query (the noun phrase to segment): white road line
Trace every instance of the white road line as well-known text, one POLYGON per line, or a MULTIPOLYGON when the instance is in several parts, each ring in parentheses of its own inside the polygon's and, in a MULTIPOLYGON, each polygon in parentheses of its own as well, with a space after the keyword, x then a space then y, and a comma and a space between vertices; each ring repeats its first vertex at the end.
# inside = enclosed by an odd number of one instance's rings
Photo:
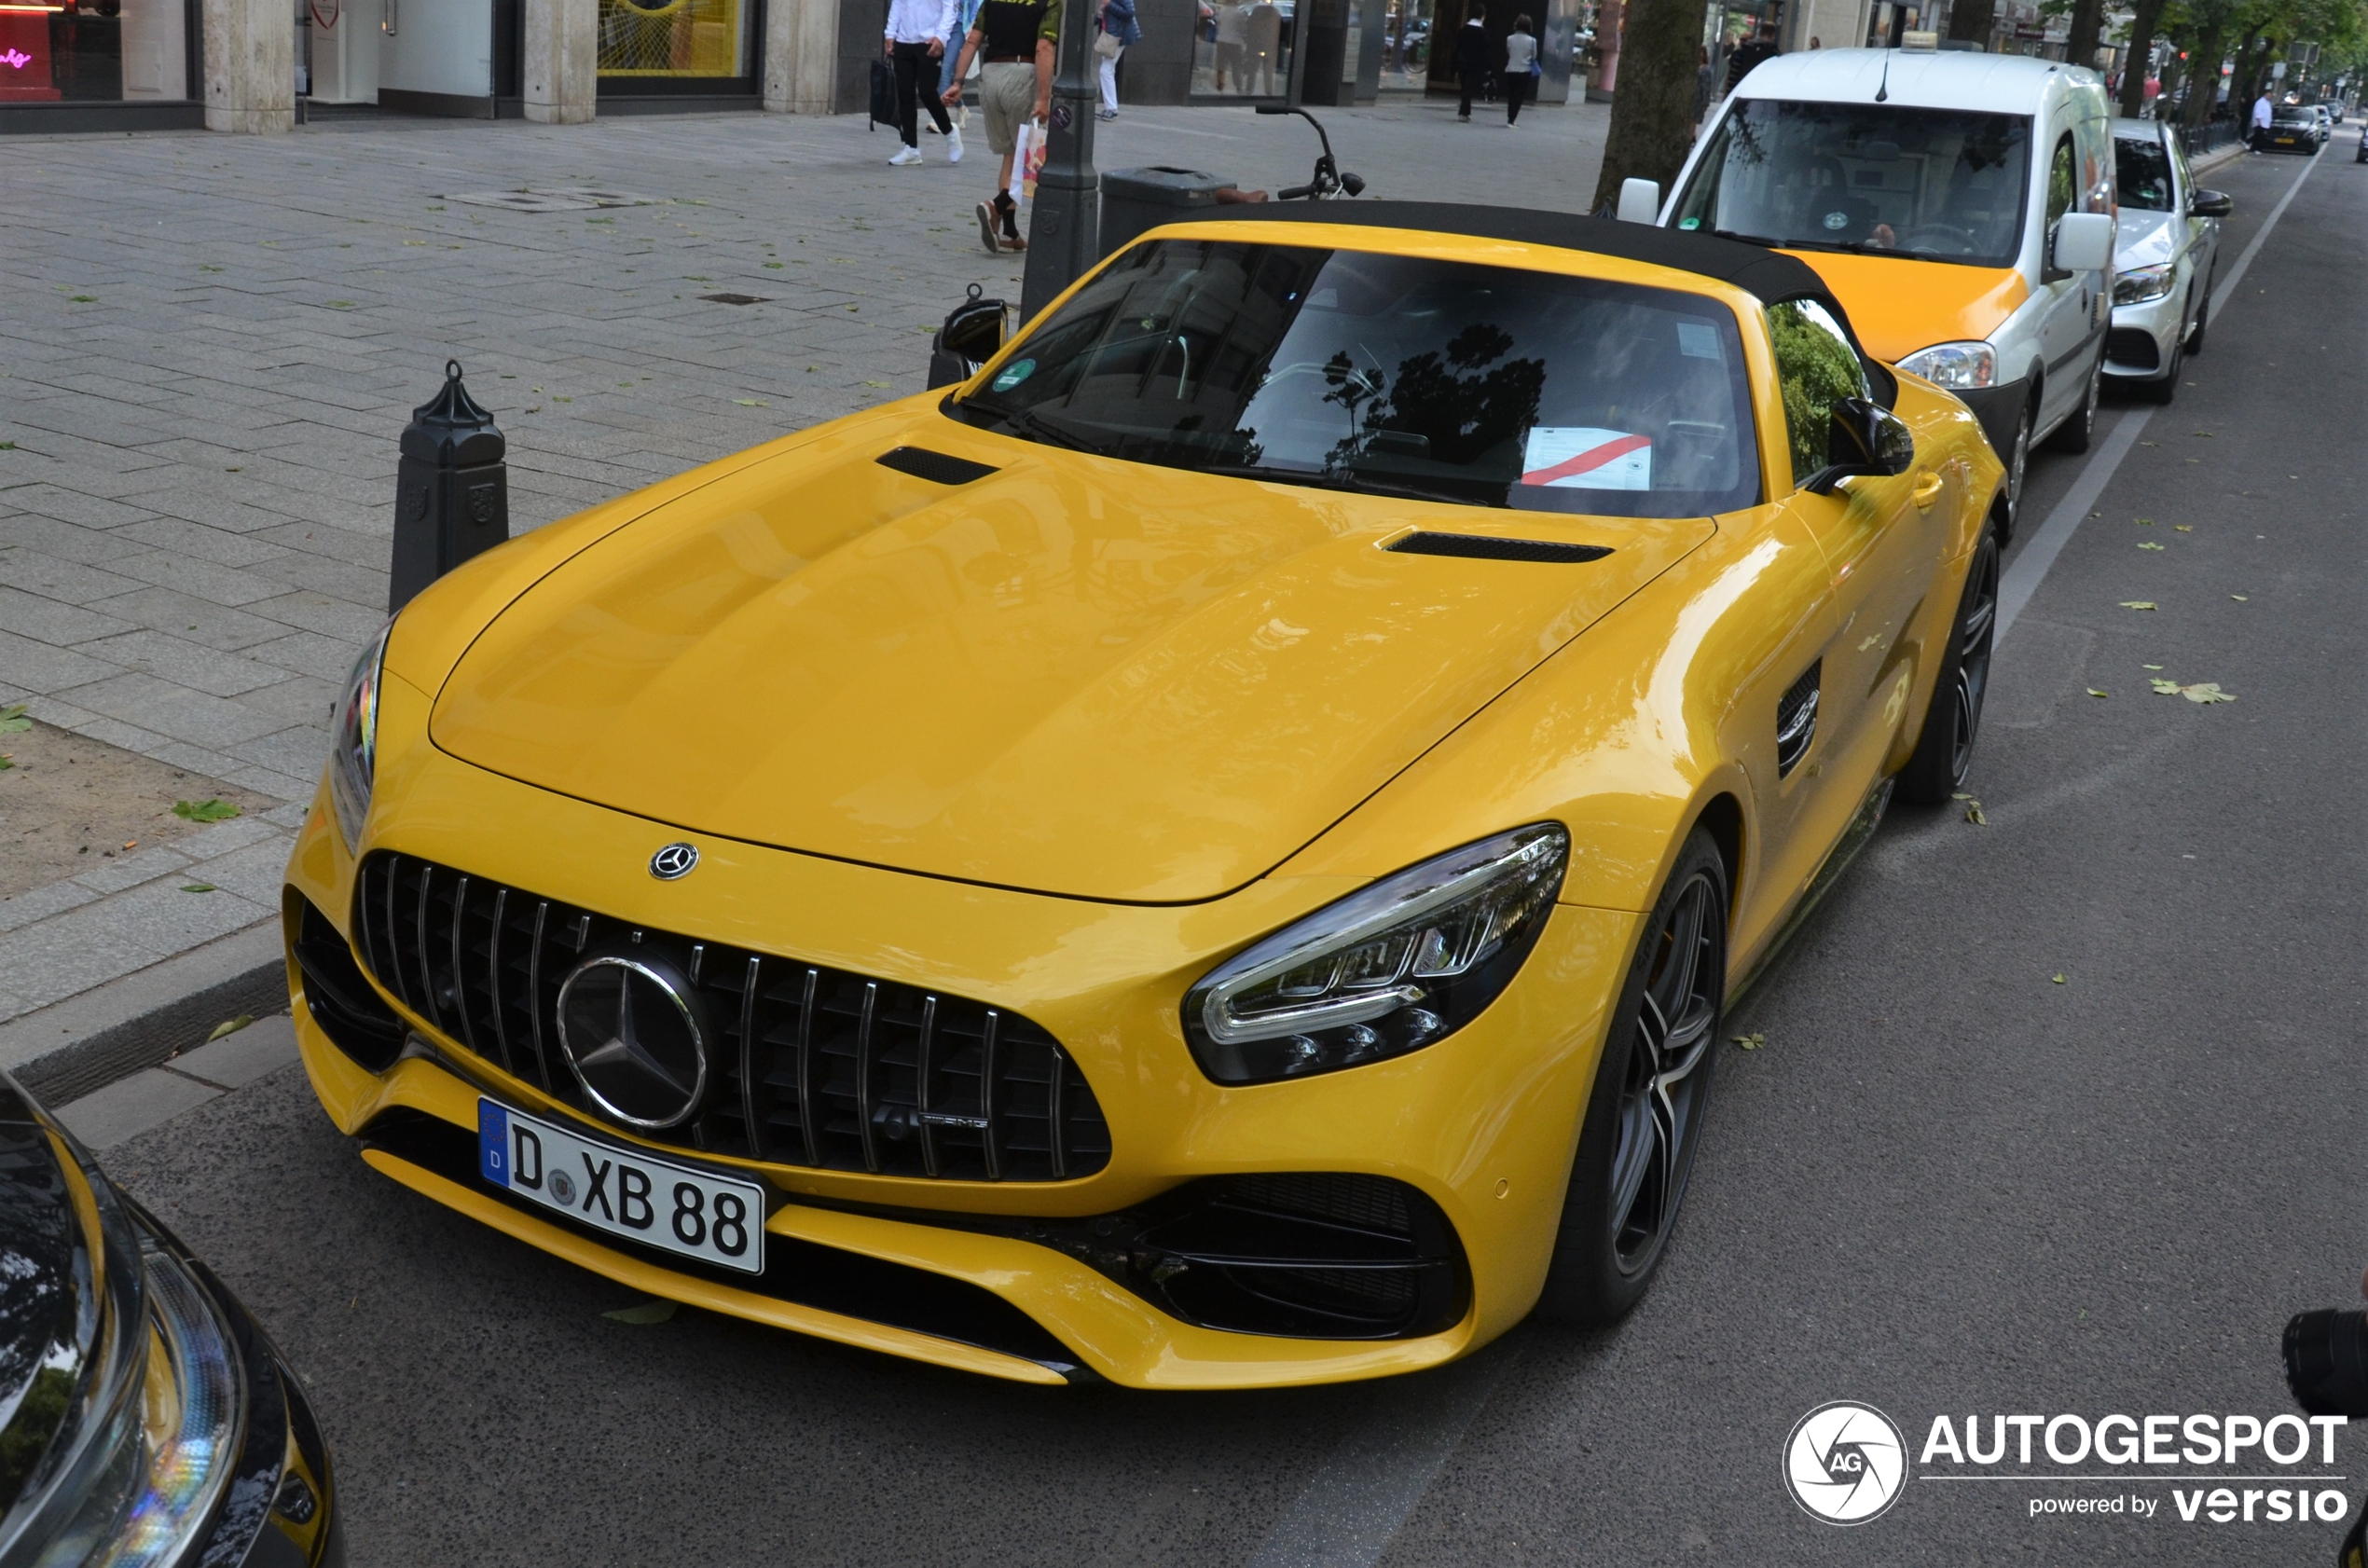
POLYGON ((1314 1473, 1301 1495, 1270 1530, 1247 1568, 1373 1568, 1424 1495, 1473 1420, 1521 1354, 1517 1341, 1455 1367, 1377 1388, 1383 1403, 1422 1399, 1421 1414, 1378 1410, 1351 1428, 1314 1473))
MULTIPOLYGON (((2002 640, 2037 590, 2044 577, 2155 414, 2153 407, 2127 409, 2097 451, 2089 458, 2079 477, 2001 577, 1994 636, 2002 640)), ((2273 208, 2225 279, 2219 283, 2210 301, 2210 318, 2217 323, 2236 288, 2321 155, 2314 155, 2273 208)))

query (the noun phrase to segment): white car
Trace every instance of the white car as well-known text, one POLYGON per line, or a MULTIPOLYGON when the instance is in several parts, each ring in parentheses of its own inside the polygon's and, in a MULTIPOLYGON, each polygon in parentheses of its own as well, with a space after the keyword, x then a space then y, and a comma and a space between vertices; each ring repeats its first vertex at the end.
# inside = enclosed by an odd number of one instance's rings
POLYGON ((2202 351, 2221 225, 2233 204, 2225 193, 2196 188, 2174 129, 2160 121, 2121 118, 2113 123, 2118 211, 2111 326, 2106 342, 2105 376, 2113 381, 2141 390, 2155 402, 2168 404, 2176 396, 2184 356, 2202 351))

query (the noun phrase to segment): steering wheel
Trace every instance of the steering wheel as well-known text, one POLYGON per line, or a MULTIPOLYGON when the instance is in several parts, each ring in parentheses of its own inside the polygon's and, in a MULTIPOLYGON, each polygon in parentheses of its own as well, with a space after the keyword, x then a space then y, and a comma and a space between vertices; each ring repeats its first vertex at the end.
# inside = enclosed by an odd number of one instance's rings
POLYGON ((1972 228, 1940 222, 1927 222, 1904 228, 1897 233, 1896 239, 1899 248, 1938 249, 1936 241, 1953 243, 1961 254, 1971 254, 1976 247, 1976 236, 1972 228))

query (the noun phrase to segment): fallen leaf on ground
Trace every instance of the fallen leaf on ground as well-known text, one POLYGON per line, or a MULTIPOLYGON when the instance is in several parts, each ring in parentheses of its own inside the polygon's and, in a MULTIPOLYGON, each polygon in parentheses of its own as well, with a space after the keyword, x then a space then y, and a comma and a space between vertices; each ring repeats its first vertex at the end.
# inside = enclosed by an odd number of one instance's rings
POLYGON ((2249 596, 2239 595, 2229 595, 2230 598, 2235 601, 2241 602, 2249 602, 2249 596))
POLYGON ((15 765, 10 756, 7 754, 0 754, 0 771, 6 771, 13 769, 15 765))
POLYGON ((867 380, 862 384, 868 388, 882 389, 887 389, 892 384, 883 381, 874 381, 867 380))
POLYGON ((1742 1049, 1748 1051, 1759 1049, 1766 1043, 1765 1033, 1755 1032, 1745 1035, 1733 1036, 1733 1042, 1742 1049))
POLYGON ((2120 607, 2139 611, 2152 612, 2157 610, 2155 601, 2137 600, 2130 601, 2120 601, 2120 607))
POLYGON ((2159 670, 2166 667, 2155 664, 2146 664, 2141 667, 2149 670, 2159 670))
POLYGON ((654 1300, 634 1306, 605 1312, 601 1315, 607 1319, 638 1326, 654 1325, 669 1321, 676 1314, 679 1304, 670 1300, 654 1300))
POLYGON ((2096 688, 2087 688, 2087 695, 2094 698, 2108 698, 2110 694, 2103 690, 2096 688))
POLYGON ((0 734, 21 733, 29 731, 32 727, 32 722, 26 715, 26 706, 20 704, 0 708, 0 734))
POLYGON ((2228 703, 2237 700, 2235 695, 2223 692, 2216 682, 2200 682, 2179 688, 2180 694, 2191 702, 2198 704, 2228 703))
POLYGON ((217 1025, 206 1037, 206 1042, 210 1043, 240 1031, 255 1023, 254 1015, 242 1013, 217 1025))
POLYGON ((2154 526, 2155 518, 2141 516, 2132 519, 2136 526, 2154 526))
POLYGON ((2156 542, 2141 542, 2137 547, 2142 550, 2162 551, 2167 548, 2156 542))
POLYGON ((2051 977, 2052 983, 2059 985, 2066 983, 2066 976, 2062 973, 2057 973, 2051 977))
POLYGON ((756 407, 770 406, 767 403, 762 400, 747 398, 739 398, 732 400, 736 405, 743 406, 756 407))
POLYGON ((1967 796, 1964 817, 1965 821, 1975 825, 1988 825, 1981 803, 1967 796))
POLYGON ((2181 689, 2179 681, 2155 677, 2150 683, 2154 691, 2159 695, 2176 695, 2181 689))
POLYGON ((177 801, 172 809, 175 816, 190 821, 207 823, 229 819, 241 816, 241 808, 234 805, 213 797, 201 801, 177 801))
POLYGON ((180 891, 186 893, 211 893, 218 890, 214 885, 200 883, 193 883, 180 887, 180 891))
POLYGON ((2194 531, 2193 526, 2189 525, 2174 525, 2174 530, 2185 533, 2194 531))

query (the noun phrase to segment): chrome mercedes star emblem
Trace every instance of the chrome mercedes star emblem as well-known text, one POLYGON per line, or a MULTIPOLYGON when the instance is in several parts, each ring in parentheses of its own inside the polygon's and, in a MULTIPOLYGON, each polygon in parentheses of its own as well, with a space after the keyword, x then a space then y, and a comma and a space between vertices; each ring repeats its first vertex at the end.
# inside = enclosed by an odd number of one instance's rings
POLYGON ((698 849, 687 841, 667 844, 654 854, 649 864, 651 874, 660 880, 670 881, 680 879, 695 868, 699 858, 698 849))
POLYGON ((681 1124, 695 1111, 707 1085, 708 1065, 692 987, 661 958, 610 955, 589 957, 569 973, 558 993, 557 1022, 561 1053, 595 1108, 622 1124, 652 1132, 681 1124))

